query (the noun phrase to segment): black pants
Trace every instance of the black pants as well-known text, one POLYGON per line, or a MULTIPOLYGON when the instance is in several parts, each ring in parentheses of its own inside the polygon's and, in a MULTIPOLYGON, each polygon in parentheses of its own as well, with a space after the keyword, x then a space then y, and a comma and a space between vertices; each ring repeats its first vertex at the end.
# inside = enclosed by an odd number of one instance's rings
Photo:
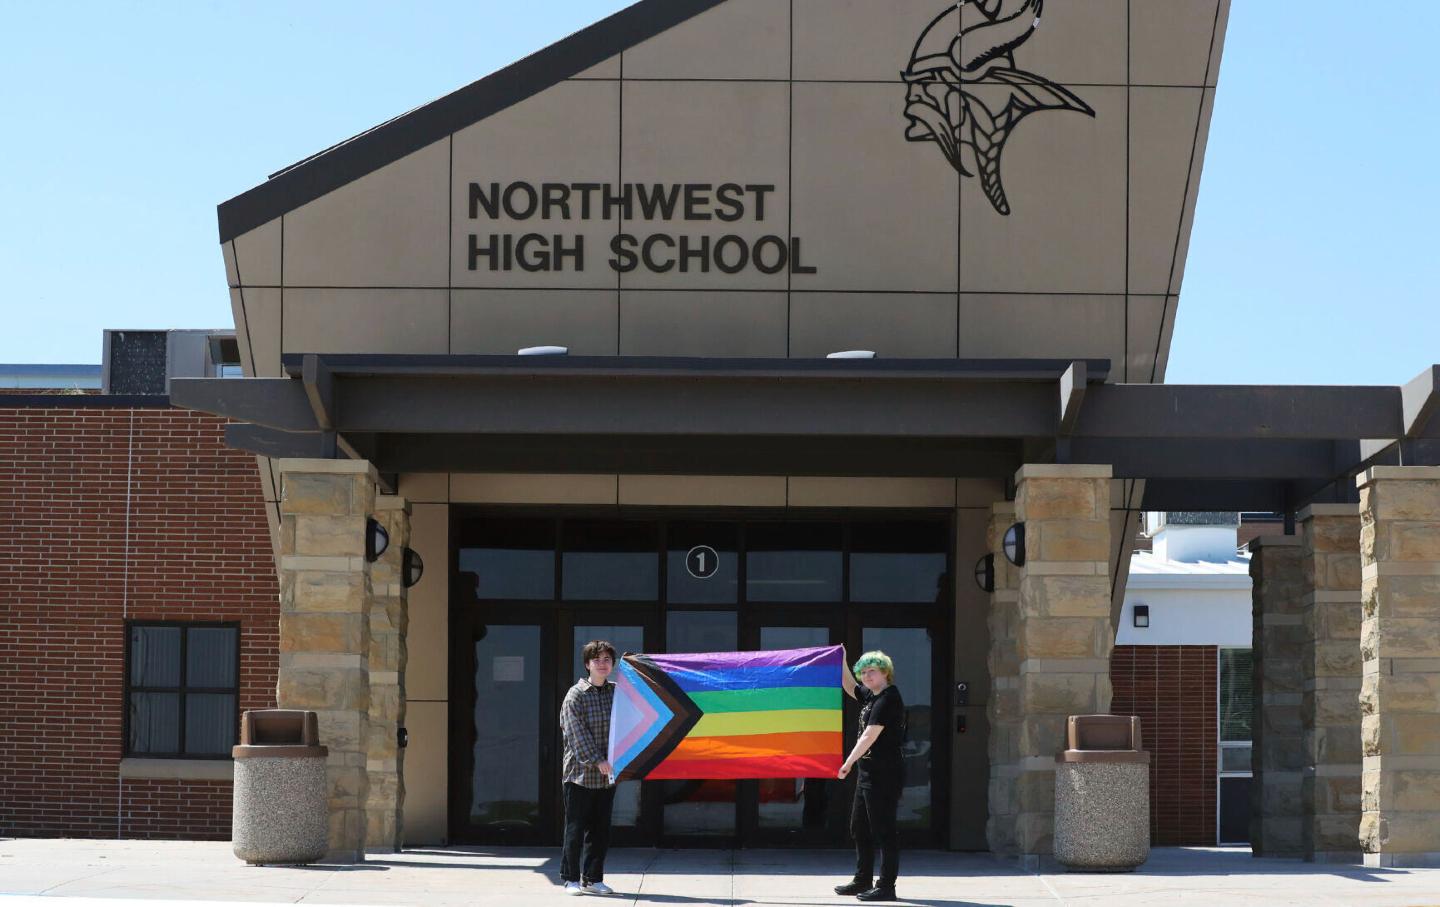
POLYGON ((592 789, 568 782, 563 785, 565 824, 561 869, 562 881, 603 882, 605 860, 608 848, 615 788, 592 789), (581 871, 582 843, 584 852, 583 863, 583 878, 581 871))
MULTIPOLYGON (((902 784, 900 779, 871 780, 871 786, 857 786, 851 816, 850 827, 856 846, 856 881, 874 880, 877 888, 894 887, 899 869, 899 850, 896 826, 896 815, 902 784), (879 879, 874 876, 875 851, 878 847, 882 853, 879 879)), ((866 780, 863 776, 860 780, 863 785, 866 780)))

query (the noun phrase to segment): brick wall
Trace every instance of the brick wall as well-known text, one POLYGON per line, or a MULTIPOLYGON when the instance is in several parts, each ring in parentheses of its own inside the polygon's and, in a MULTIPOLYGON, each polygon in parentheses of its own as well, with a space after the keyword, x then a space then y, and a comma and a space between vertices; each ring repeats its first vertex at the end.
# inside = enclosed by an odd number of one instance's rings
POLYGON ((1112 713, 1140 716, 1145 747, 1151 752, 1151 811, 1152 843, 1156 846, 1201 845, 1213 846, 1216 842, 1217 748, 1217 646, 1116 646, 1111 655, 1112 713))
POLYGON ((131 398, 57 397, 23 399, 0 396, 0 479, 5 493, 5 550, 0 565, 0 836, 47 836, 229 839, 231 791, 229 782, 122 779, 119 771, 122 752, 124 620, 238 621, 241 626, 240 709, 274 706, 278 638, 277 582, 254 457, 224 447, 222 420, 131 398))

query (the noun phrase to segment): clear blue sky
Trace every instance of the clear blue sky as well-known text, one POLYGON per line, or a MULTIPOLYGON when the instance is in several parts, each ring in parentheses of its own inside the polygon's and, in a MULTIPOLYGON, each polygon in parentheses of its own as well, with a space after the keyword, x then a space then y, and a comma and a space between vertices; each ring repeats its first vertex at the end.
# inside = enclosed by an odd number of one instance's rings
MULTIPOLYGON (((231 319, 216 231, 215 204, 262 181, 267 173, 462 85, 626 5, 623 0, 421 2, 137 0, 0 0, 5 36, 0 66, 0 272, 0 362, 99 362, 102 328, 227 327, 231 319)), ((1431 69, 1440 28, 1440 4, 1430 0, 1352 1, 1235 0, 1170 368, 1171 382, 1400 383, 1440 359, 1440 294, 1437 283, 1440 195, 1440 85, 1431 69)))

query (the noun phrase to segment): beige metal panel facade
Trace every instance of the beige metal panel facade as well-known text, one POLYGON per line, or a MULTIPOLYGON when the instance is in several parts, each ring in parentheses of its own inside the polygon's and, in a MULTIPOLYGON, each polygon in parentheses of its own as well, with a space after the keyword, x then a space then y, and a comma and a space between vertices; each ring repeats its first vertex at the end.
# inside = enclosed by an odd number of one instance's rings
POLYGON ((456 289, 451 292, 451 352, 459 354, 513 354, 521 348, 548 345, 566 346, 573 355, 600 356, 616 354, 618 325, 617 298, 614 290, 486 290, 456 289))
POLYGON ((446 287, 447 266, 449 143, 441 140, 284 215, 282 229, 284 252, 282 282, 289 287, 446 287))
POLYGON ((798 357, 820 357, 841 350, 869 350, 884 358, 950 358, 956 356, 958 306, 955 294, 815 293, 794 294, 791 303, 791 332, 790 355, 798 357))
POLYGON ((620 335, 619 354, 629 356, 767 357, 784 358, 787 354, 787 327, 790 299, 784 291, 744 292, 704 291, 625 290, 620 295, 619 330, 620 335))
POLYGON ((790 12, 787 4, 768 0, 730 0, 637 45, 624 53, 624 77, 628 79, 656 79, 787 80, 789 75, 790 12))
POLYGON ((570 205, 570 220, 562 217, 565 209, 553 198, 549 207, 529 193, 508 188, 517 181, 540 185, 547 181, 613 184, 619 177, 620 85, 616 81, 572 80, 561 83, 454 134, 450 198, 450 273, 455 287, 508 288, 616 288, 616 275, 603 264, 618 223, 593 216, 582 220, 578 199, 570 205), (584 269, 571 258, 550 270, 530 271, 516 263, 505 269, 502 253, 472 256, 471 236, 479 248, 489 249, 491 237, 529 235, 564 236, 564 248, 575 248, 575 237, 584 237, 584 269), (499 206, 498 215, 493 217, 482 202, 491 201, 499 206), (472 183, 484 192, 483 200, 473 199, 472 183), (498 186, 501 197, 493 200, 492 185, 498 186))
POLYGON ((386 353, 441 354, 448 352, 448 291, 428 289, 330 289, 288 288, 284 291, 281 330, 283 353, 386 353))

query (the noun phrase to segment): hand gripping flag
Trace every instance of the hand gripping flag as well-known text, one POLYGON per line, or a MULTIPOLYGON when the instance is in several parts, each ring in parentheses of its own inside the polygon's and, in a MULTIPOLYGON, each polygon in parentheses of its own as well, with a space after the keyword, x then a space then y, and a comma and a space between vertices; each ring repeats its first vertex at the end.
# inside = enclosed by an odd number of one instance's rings
POLYGON ((611 679, 616 683, 608 750, 616 779, 746 779, 832 777, 842 764, 842 690, 852 685, 841 646, 826 647, 754 652, 650 655, 625 654, 611 679))

